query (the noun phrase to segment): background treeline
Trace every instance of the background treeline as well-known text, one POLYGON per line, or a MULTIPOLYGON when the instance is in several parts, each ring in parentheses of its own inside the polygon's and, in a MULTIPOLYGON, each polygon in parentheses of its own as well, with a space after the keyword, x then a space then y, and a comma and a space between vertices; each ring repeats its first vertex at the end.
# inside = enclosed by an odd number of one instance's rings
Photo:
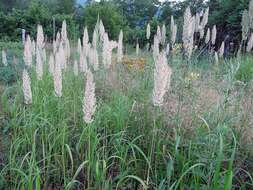
POLYGON ((218 29, 218 41, 222 42, 225 39, 238 45, 241 39, 241 19, 243 10, 248 8, 249 0, 187 0, 178 3, 174 2, 166 2, 162 4, 157 0, 102 0, 98 3, 91 0, 87 0, 84 6, 77 5, 76 0, 0 0, 0 37, 2 41, 17 41, 21 39, 21 29, 23 28, 34 37, 36 30, 36 26, 38 23, 42 24, 48 40, 51 40, 53 36, 53 18, 55 19, 56 31, 60 28, 63 20, 67 21, 70 38, 75 40, 82 35, 83 27, 88 26, 90 34, 96 23, 98 15, 103 21, 106 29, 112 39, 116 39, 121 28, 124 30, 124 40, 131 44, 135 44, 137 39, 141 45, 146 44, 145 33, 147 23, 151 22, 151 35, 155 33, 157 24, 161 24, 165 23, 169 32, 170 22, 170 15, 174 16, 179 27, 178 40, 182 32, 182 16, 185 9, 189 4, 194 12, 199 12, 204 8, 210 6, 209 26, 216 24, 218 29))

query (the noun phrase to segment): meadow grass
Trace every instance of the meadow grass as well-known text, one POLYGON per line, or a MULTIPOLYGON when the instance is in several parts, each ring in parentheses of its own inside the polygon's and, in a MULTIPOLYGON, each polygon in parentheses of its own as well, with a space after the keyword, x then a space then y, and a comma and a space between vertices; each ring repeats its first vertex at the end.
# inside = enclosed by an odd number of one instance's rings
POLYGON ((153 71, 154 65, 150 52, 139 52, 145 59, 145 69, 136 69, 120 64, 114 64, 109 70, 101 69, 93 73, 96 84, 97 110, 92 124, 83 123, 82 103, 85 85, 85 77, 81 74, 76 78, 70 65, 63 74, 63 96, 59 98, 55 97, 52 77, 47 71, 47 65, 45 66, 43 80, 37 81, 34 67, 30 71, 32 84, 33 104, 29 106, 23 104, 22 82, 20 78, 22 69, 13 70, 14 66, 8 66, 18 76, 16 80, 4 83, 4 87, 1 92, 0 123, 0 149, 1 153, 0 162, 0 189, 22 189, 26 190, 55 189, 152 189, 160 190, 193 189, 227 190, 232 189, 253 189, 252 130, 252 90, 251 79, 243 83, 238 81, 239 72, 243 72, 245 60, 252 61, 252 57, 223 60, 216 66, 212 58, 194 60, 188 65, 179 55, 168 59, 173 71, 171 86, 165 98, 165 105, 159 109, 152 106, 153 71), (191 78, 191 73, 198 73, 199 77, 191 78))

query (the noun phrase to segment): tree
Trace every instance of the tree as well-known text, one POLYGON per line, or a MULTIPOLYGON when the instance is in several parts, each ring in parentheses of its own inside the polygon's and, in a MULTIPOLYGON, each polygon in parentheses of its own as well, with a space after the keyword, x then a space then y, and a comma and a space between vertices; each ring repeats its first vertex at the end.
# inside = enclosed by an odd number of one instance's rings
POLYGON ((209 25, 216 25, 218 30, 218 37, 217 35, 218 40, 217 41, 221 42, 226 38, 224 37, 229 36, 229 41, 232 42, 238 47, 241 40, 241 22, 242 14, 243 10, 247 9, 249 4, 249 0, 209 0, 209 2, 207 3, 210 8, 209 25))
POLYGON ((84 17, 83 15, 85 25, 88 27, 90 34, 93 30, 96 24, 98 16, 99 16, 102 21, 103 21, 105 29, 108 33, 110 38, 115 39, 117 39, 118 36, 121 28, 122 30, 125 26, 124 19, 120 14, 115 6, 112 2, 108 2, 103 1, 99 2, 93 3, 84 8, 84 13, 84 17))

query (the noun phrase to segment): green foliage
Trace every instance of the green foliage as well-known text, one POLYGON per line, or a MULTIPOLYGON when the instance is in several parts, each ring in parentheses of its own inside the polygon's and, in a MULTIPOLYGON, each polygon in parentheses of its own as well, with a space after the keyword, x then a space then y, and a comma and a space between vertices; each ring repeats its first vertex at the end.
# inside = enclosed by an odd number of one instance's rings
POLYGON ((246 57, 245 59, 244 57, 242 64, 240 66, 239 70, 238 70, 236 75, 236 79, 241 81, 244 82, 248 82, 253 79, 253 61, 252 57, 246 57))
POLYGON ((44 4, 37 1, 32 1, 27 9, 23 10, 14 9, 7 14, 0 12, 0 34, 2 41, 12 40, 13 41, 21 41, 21 29, 26 29, 26 32, 34 38, 36 37, 37 25, 39 24, 43 25, 43 29, 45 34, 48 38, 48 39, 52 39, 53 35, 53 17, 55 18, 56 24, 56 31, 59 31, 63 20, 66 20, 68 27, 68 31, 71 38, 75 39, 77 35, 79 35, 78 25, 74 20, 72 15, 64 14, 53 14, 48 7, 44 4))
POLYGON ((217 39, 219 41, 223 41, 225 37, 225 35, 229 35, 231 40, 232 41, 233 41, 237 44, 239 44, 241 39, 241 24, 242 12, 246 9, 248 9, 249 1, 250 0, 212 0, 208 2, 210 9, 209 25, 211 26, 215 24, 216 24, 218 28, 217 39))
POLYGON ((17 65, 14 65, 13 62, 13 58, 14 56, 18 57, 22 57, 23 53, 22 44, 18 43, 0 43, 0 50, 1 50, 5 49, 7 54, 7 61, 8 65, 6 66, 3 65, 2 60, 1 58, 0 63, 0 84, 9 85, 10 85, 17 81, 18 80, 23 68, 24 64, 23 60, 16 60, 18 61, 17 65))
MULTIPOLYGON (((83 16, 85 24, 88 28, 91 35, 93 31, 97 21, 98 16, 103 21, 105 29, 108 33, 110 38, 115 40, 116 38, 117 40, 120 30, 120 29, 124 29, 124 19, 117 9, 118 8, 112 4, 114 3, 108 2, 104 2, 100 3, 92 3, 92 4, 85 7, 84 12, 84 16, 83 16)), ((89 36, 92 37, 92 35, 89 36)))
MULTIPOLYGON (((59 98, 55 97, 53 79, 45 64, 43 80, 37 81, 35 67, 29 68, 33 98, 33 104, 28 106, 23 104, 22 84, 20 71, 15 70, 18 79, 16 83, 6 84, 4 90, 1 94, 0 122, 3 126, 0 130, 0 135, 4 134, 5 147, 0 146, 2 159, 0 166, 0 188, 5 189, 45 189, 49 188, 68 189, 122 189, 126 188, 135 189, 141 188, 145 189, 170 190, 185 189, 251 189, 253 184, 251 175, 252 169, 251 151, 252 143, 243 142, 245 130, 250 126, 250 122, 242 122, 247 111, 234 109, 241 100, 241 95, 245 94, 245 89, 236 87, 236 97, 228 93, 235 88, 234 70, 227 67, 226 63, 213 66, 206 58, 200 61, 196 60, 196 64, 182 66, 182 58, 176 55, 169 61, 173 71, 172 83, 169 92, 165 97, 166 103, 164 107, 158 108, 152 106, 151 101, 153 82, 153 66, 152 55, 146 51, 145 57, 146 62, 144 70, 130 69, 121 64, 116 64, 109 70, 100 69, 94 73, 96 88, 97 106, 93 124, 86 125, 83 121, 82 104, 83 100, 85 77, 81 74, 75 77, 71 65, 63 72, 63 96, 59 98), (203 98, 201 91, 208 90, 215 88, 219 93, 219 103, 211 108, 199 105, 198 99, 203 98), (198 72, 201 77, 186 87, 185 76, 188 71, 198 72), (207 76, 213 76, 210 82, 207 76), (243 169, 243 174, 237 173, 243 169), (246 144, 250 148, 245 150, 246 144)), ((235 67, 238 62, 242 63, 253 61, 251 57, 231 60, 228 64, 235 67)), ((22 54, 19 54, 19 67, 22 67, 22 54)), ((11 55, 8 51, 8 60, 11 55)))

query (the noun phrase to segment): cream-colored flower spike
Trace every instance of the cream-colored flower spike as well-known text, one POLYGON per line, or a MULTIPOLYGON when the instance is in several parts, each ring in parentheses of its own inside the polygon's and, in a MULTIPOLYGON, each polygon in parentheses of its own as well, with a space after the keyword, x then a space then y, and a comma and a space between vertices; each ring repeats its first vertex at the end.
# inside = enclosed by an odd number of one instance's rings
POLYGON ((252 33, 248 41, 246 50, 248 51, 246 52, 251 52, 251 51, 253 47, 253 33, 252 33))
POLYGON ((82 51, 82 47, 80 38, 79 37, 77 46, 77 50, 79 57, 83 52, 82 51))
POLYGON ((52 76, 54 72, 54 63, 55 65, 54 61, 55 63, 54 56, 53 54, 50 54, 49 59, 49 64, 48 62, 49 69, 48 67, 49 70, 49 72, 52 76))
POLYGON ((98 69, 99 64, 98 55, 97 49, 92 47, 89 52, 89 62, 91 67, 91 64, 94 70, 95 71, 99 70, 98 69))
POLYGON ((74 62, 74 64, 73 69, 75 77, 76 76, 78 76, 78 63, 76 59, 74 62))
POLYGON ((7 66, 8 65, 7 61, 7 57, 6 52, 5 50, 2 50, 2 62, 4 66, 7 66))
POLYGON ((62 95, 62 71, 61 66, 62 56, 60 52, 58 52, 56 53, 55 64, 53 77, 54 81, 54 88, 55 96, 57 97, 61 97, 62 95))
POLYGON ((166 46, 166 55, 169 56, 170 52, 170 46, 169 42, 166 46))
POLYGON ((164 46, 166 42, 166 27, 164 23, 162 27, 161 38, 161 42, 164 46))
POLYGON ((46 53, 46 49, 44 47, 42 50, 42 59, 43 63, 46 63, 47 57, 46 53))
POLYGON ((250 27, 251 23, 250 23, 251 21, 249 13, 247 10, 244 10, 242 14, 242 19, 241 23, 242 29, 242 40, 246 40, 249 32, 250 31, 250 27))
POLYGON ((97 36, 97 32, 96 28, 93 32, 92 45, 92 47, 96 49, 97 47, 98 38, 97 40, 98 37, 97 36))
POLYGON ((66 64, 70 63, 68 62, 70 58, 71 54, 71 49, 69 39, 66 40, 65 50, 66 64))
POLYGON ((32 51, 32 55, 35 56, 36 56, 36 43, 33 39, 32 42, 32 48, 31 46, 32 51))
POLYGON ((189 59, 190 59, 192 54, 193 48, 194 39, 195 25, 196 25, 195 20, 195 16, 192 17, 190 8, 188 6, 184 14, 183 34, 183 41, 184 55, 189 59))
POLYGON ((82 56, 86 57, 88 54, 89 44, 88 46, 89 42, 89 38, 88 31, 87 27, 85 27, 83 37, 83 53, 84 55, 82 56))
POLYGON ((176 41, 177 31, 177 25, 175 24, 173 16, 171 16, 171 45, 173 46, 174 45, 176 41))
POLYGON ((86 56, 85 56, 82 54, 81 53, 79 62, 80 66, 80 72, 86 73, 87 69, 87 60, 86 56))
POLYGON ((36 48, 40 48, 39 49, 40 52, 44 46, 44 40, 43 27, 40 25, 38 25, 37 28, 37 35, 36 44, 36 48))
POLYGON ((23 83, 23 89, 24 99, 24 103, 27 105, 32 104, 32 95, 30 78, 26 69, 25 70, 24 68, 22 77, 23 83))
POLYGON ((216 25, 214 25, 212 29, 211 41, 212 45, 215 45, 216 41, 217 32, 216 25))
POLYGON ((160 26, 157 26, 157 34, 156 34, 160 44, 160 41, 161 43, 162 38, 160 26))
POLYGON ((67 36, 67 25, 65 19, 62 24, 61 34, 61 38, 64 44, 65 43, 66 43, 68 37, 67 36))
POLYGON ((32 63, 32 43, 29 35, 28 35, 24 45, 24 54, 23 58, 26 66, 27 65, 29 67, 31 67, 32 63))
POLYGON ((103 36, 105 32, 104 24, 103 23, 101 19, 99 25, 99 30, 100 40, 103 41, 103 36))
POLYGON ((66 53, 63 46, 63 42, 61 41, 60 43, 58 52, 60 55, 61 61, 60 59, 61 69, 66 69, 67 61, 66 56, 65 52, 66 53))
POLYGON ((219 57, 221 57, 222 58, 224 54, 225 46, 225 45, 224 41, 223 41, 219 50, 219 57))
POLYGON ((158 58, 160 50, 159 52, 159 41, 156 35, 154 37, 153 52, 153 57, 155 61, 157 58, 158 58))
POLYGON ((184 43, 187 42, 187 41, 189 37, 189 29, 191 21, 192 16, 191 12, 190 7, 187 7, 184 14, 184 18, 183 31, 182 39, 184 43))
POLYGON ((208 44, 210 41, 210 29, 208 28, 205 39, 205 43, 208 44))
POLYGON ((110 42, 108 36, 108 34, 106 33, 104 33, 104 38, 103 36, 104 41, 103 42, 102 55, 102 59, 103 65, 107 68, 109 68, 111 64, 111 57, 110 46, 110 42))
POLYGON ((150 30, 150 23, 148 23, 146 31, 146 37, 148 41, 150 38, 151 33, 150 30))
POLYGON ((41 55, 41 53, 38 46, 36 48, 36 70, 37 78, 38 80, 42 80, 43 74, 43 61, 41 55))
POLYGON ((195 32, 199 32, 201 27, 200 24, 200 14, 198 13, 196 13, 195 27, 195 32))
POLYGON ((136 49, 136 55, 139 56, 139 44, 137 40, 136 49))
POLYGON ((121 29, 119 36, 118 43, 117 56, 117 60, 119 63, 122 62, 123 56, 123 32, 121 29))
POLYGON ((164 101, 164 96, 168 90, 168 89, 170 85, 170 78, 171 80, 172 71, 167 62, 167 58, 165 53, 166 52, 162 51, 155 62, 154 79, 154 84, 152 100, 153 100, 153 105, 156 106, 162 106, 164 101))
POLYGON ((200 31, 200 39, 203 39, 204 37, 205 32, 204 29, 200 28, 199 33, 200 31))
POLYGON ((253 0, 250 0, 249 6, 249 10, 248 13, 249 11, 250 23, 250 27, 253 28, 253 0))
POLYGON ((209 12, 209 6, 205 11, 202 19, 200 24, 201 28, 203 28, 204 29, 208 22, 209 12))
POLYGON ((95 89, 95 83, 94 81, 92 72, 89 70, 88 69, 87 73, 85 90, 83 104, 83 115, 84 113, 83 119, 85 123, 89 124, 93 122, 93 116, 95 112, 96 108, 96 104, 95 89))
POLYGON ((216 50, 214 55, 215 63, 218 64, 219 62, 218 52, 217 54, 216 50))

